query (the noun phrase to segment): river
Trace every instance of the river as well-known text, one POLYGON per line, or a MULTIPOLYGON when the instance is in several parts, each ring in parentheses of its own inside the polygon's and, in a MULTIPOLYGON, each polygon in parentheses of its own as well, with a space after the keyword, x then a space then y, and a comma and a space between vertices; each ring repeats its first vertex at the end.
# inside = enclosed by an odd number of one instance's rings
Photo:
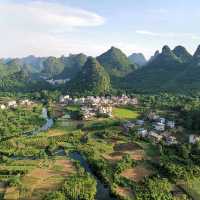
POLYGON ((42 119, 43 117, 46 121, 46 123, 41 127, 36 130, 32 131, 25 135, 34 135, 38 134, 43 131, 46 131, 52 127, 54 123, 52 118, 49 118, 47 112, 47 108, 43 108, 42 111, 42 119))
POLYGON ((79 161, 81 166, 85 169, 85 171, 89 173, 96 179, 97 185, 97 189, 96 200, 117 200, 116 198, 112 197, 111 198, 110 192, 108 188, 108 187, 105 186, 94 174, 86 160, 81 154, 77 152, 72 152, 74 153, 69 153, 69 157, 74 160, 79 161))

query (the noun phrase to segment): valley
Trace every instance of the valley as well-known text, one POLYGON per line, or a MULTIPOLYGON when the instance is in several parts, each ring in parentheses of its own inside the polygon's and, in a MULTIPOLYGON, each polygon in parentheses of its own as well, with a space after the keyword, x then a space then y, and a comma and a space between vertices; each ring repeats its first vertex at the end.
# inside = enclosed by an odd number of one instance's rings
MULTIPOLYGON (((152 103, 149 98, 138 97, 134 105, 128 104, 137 98, 135 97, 87 97, 78 99, 67 96, 63 103, 63 97, 58 100, 45 105, 48 111, 43 109, 43 118, 48 112, 48 116, 53 119, 54 123, 46 129, 42 129, 34 134, 23 134, 4 139, 0 143, 1 165, 0 169, 1 197, 8 200, 28 199, 41 200, 69 198, 74 200, 80 197, 87 200, 82 195, 89 195, 91 200, 94 199, 100 200, 109 199, 149 199, 153 194, 158 196, 162 194, 162 198, 177 199, 175 200, 190 199, 198 200, 200 197, 198 191, 198 177, 199 173, 198 152, 198 148, 195 143, 190 143, 187 133, 188 128, 184 127, 184 118, 174 104, 171 104, 169 98, 165 97, 156 97, 163 99, 152 103), (92 106, 97 99, 101 98, 101 102, 112 102, 113 106, 111 116, 101 115, 93 116, 87 119, 82 118, 82 115, 78 114, 83 106, 92 106), (158 121, 163 119, 168 120, 174 120, 174 126, 168 126, 166 122, 161 122, 165 124, 165 130, 158 130, 154 124, 158 121), (168 140, 172 135, 176 140, 168 140), (120 98, 126 99, 127 105, 120 98), (162 136, 162 140, 157 136, 162 136), (143 136, 144 129, 146 132, 143 136), (174 109, 170 106, 174 105, 174 109)), ((18 104, 17 108, 6 108, 7 112, 10 109, 15 112, 23 108, 18 104)), ((39 100, 33 103, 34 106, 40 106, 39 100)), ((30 109, 30 105, 26 105, 23 109, 30 109)), ((191 99, 190 105, 197 100, 191 99)), ((191 128, 191 134, 196 134, 191 128)), ((186 97, 183 102, 188 102, 186 97)))
POLYGON ((194 0, 169 0, 165 1, 157 0, 152 1, 148 0, 137 1, 129 0, 122 1, 110 0, 105 1, 89 0, 0 0, 0 200, 200 200, 200 29, 198 25, 200 20, 200 1, 194 0))

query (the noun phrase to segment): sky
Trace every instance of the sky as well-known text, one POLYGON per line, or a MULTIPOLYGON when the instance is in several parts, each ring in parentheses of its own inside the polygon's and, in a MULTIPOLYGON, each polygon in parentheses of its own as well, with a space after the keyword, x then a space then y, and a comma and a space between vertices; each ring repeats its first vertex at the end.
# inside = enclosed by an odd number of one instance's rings
POLYGON ((165 1, 161 0, 0 0, 0 57, 22 57, 30 55, 43 56, 57 56, 80 53, 84 53, 88 55, 96 56, 106 51, 112 46, 119 48, 128 55, 134 53, 142 52, 148 59, 157 50, 161 50, 163 45, 169 45, 171 49, 178 45, 184 45, 190 53, 194 53, 197 47, 200 43, 200 28, 199 24, 200 18, 200 0, 169 0, 165 1))

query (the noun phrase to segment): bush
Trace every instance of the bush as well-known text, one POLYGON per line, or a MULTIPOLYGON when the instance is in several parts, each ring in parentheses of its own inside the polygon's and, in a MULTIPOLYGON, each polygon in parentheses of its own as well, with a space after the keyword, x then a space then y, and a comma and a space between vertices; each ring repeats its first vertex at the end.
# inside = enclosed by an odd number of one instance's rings
POLYGON ((56 191, 55 192, 51 192, 46 195, 43 200, 65 200, 65 196, 62 192, 56 191))
POLYGON ((15 175, 17 176, 12 176, 8 181, 8 185, 12 187, 17 187, 21 185, 20 176, 21 175, 15 175))
POLYGON ((75 200, 79 199, 84 200, 93 200, 95 199, 96 191, 96 182, 94 178, 87 174, 83 174, 85 175, 79 176, 76 175, 68 177, 63 186, 62 190, 65 195, 66 198, 71 200, 75 200))

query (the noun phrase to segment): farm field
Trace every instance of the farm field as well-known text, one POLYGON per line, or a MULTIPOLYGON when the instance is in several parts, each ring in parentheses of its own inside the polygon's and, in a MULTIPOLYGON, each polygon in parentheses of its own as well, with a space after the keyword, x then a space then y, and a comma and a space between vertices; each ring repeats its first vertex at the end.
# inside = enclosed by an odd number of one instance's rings
POLYGON ((129 107, 115 107, 114 109, 113 107, 113 111, 112 113, 114 118, 129 120, 133 120, 137 118, 138 116, 139 118, 139 113, 131 108, 129 107))
MULTIPOLYGON (((6 190, 4 198, 9 200, 10 199, 22 199, 27 199, 34 200, 43 199, 44 196, 46 192, 51 191, 57 190, 62 184, 67 176, 68 176, 76 171, 75 167, 74 167, 72 162, 70 160, 66 160, 66 158, 55 158, 55 160, 39 160, 35 162, 37 162, 37 166, 33 169, 29 171, 26 175, 22 177, 21 182, 20 188, 12 187, 7 187, 6 190)), ((28 165, 28 161, 26 161, 27 163, 28 165)))
POLYGON ((135 182, 139 182, 143 180, 144 178, 149 176, 152 175, 153 172, 149 169, 143 164, 140 164, 136 166, 137 167, 131 168, 126 170, 121 173, 121 176, 131 180, 135 182))

